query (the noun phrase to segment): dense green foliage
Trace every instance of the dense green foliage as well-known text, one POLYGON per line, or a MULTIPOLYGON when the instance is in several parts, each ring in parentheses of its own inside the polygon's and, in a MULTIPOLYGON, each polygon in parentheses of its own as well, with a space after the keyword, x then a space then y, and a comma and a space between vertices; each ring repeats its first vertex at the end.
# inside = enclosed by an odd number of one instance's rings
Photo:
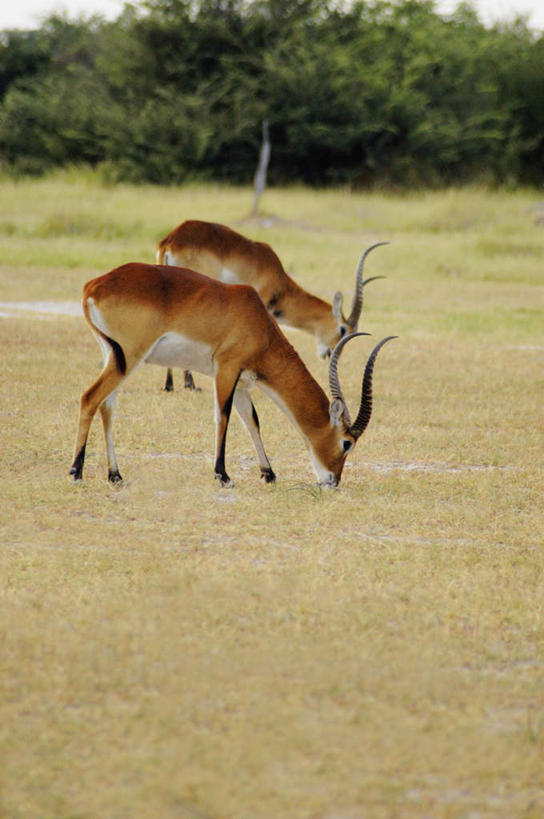
POLYGON ((432 0, 363 0, 344 6, 321 0, 151 0, 142 6, 128 6, 114 23, 97 18, 74 20, 53 16, 38 31, 5 31, 0 42, 0 147, 4 169, 17 174, 40 173, 60 164, 88 163, 102 167, 105 178, 166 183, 199 177, 248 183, 255 171, 264 117, 269 120, 272 148, 269 180, 276 183, 296 180, 311 184, 344 183, 362 186, 380 184, 435 185, 477 180, 505 184, 544 182, 544 39, 531 32, 521 20, 487 29, 469 6, 461 5, 450 19, 436 13, 432 0))

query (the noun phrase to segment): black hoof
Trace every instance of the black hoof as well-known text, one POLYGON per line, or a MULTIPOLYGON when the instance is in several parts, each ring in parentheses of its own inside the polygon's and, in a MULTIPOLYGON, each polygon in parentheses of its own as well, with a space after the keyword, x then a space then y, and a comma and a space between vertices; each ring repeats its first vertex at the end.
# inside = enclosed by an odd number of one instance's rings
POLYGON ((261 469, 261 478, 264 478, 265 482, 268 483, 274 483, 276 480, 276 476, 272 469, 268 469, 261 469))
POLYGON ((110 483, 115 484, 120 482, 123 480, 121 475, 118 470, 114 471, 111 471, 111 469, 108 473, 108 479, 110 483))
POLYGON ((215 473, 215 477, 219 482, 222 487, 227 488, 231 488, 235 485, 226 473, 223 474, 215 473))
POLYGON ((184 388, 193 391, 201 392, 201 388, 196 386, 191 372, 186 371, 184 377, 184 388))

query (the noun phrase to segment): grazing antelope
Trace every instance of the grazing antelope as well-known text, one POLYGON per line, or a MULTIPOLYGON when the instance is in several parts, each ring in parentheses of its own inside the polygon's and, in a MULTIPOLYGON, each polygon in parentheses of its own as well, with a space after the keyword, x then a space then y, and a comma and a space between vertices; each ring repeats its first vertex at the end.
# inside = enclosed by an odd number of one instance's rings
POLYGON ((376 345, 366 364, 360 409, 352 425, 338 380, 337 365, 340 349, 353 335, 345 336, 335 348, 329 364, 329 379, 333 399, 331 403, 269 314, 253 288, 246 285, 227 285, 187 269, 131 262, 84 284, 82 305, 85 317, 104 351, 104 367, 98 378, 81 396, 78 430, 70 475, 81 480, 89 428, 97 409, 101 412, 107 451, 109 481, 121 481, 113 444, 112 415, 117 389, 140 362, 189 368, 214 377, 216 430, 215 475, 223 486, 232 485, 225 467, 226 436, 232 405, 237 409, 254 442, 262 475, 266 482, 275 481, 275 476, 262 444, 257 414, 249 396, 249 389, 256 383, 276 402, 298 429, 306 443, 320 485, 338 486, 346 457, 369 423, 372 406, 372 376, 375 358, 386 338, 376 345))
MULTIPOLYGON (((343 295, 339 292, 335 294, 332 305, 304 290, 286 273, 277 255, 268 244, 251 240, 224 225, 195 220, 189 220, 182 223, 157 244, 157 263, 190 268, 227 283, 241 283, 253 285, 267 308, 280 324, 312 333, 316 338, 319 355, 323 358, 328 356, 342 337, 357 331, 363 304, 363 287, 369 282, 382 277, 376 276, 363 280, 362 274, 366 257, 371 250, 389 242, 379 242, 370 246, 360 257, 356 271, 355 293, 349 318, 345 318, 342 312, 343 295)), ((173 389, 172 369, 168 369, 164 388, 169 391, 173 389)), ((194 390, 194 383, 191 373, 185 370, 185 386, 194 390)))

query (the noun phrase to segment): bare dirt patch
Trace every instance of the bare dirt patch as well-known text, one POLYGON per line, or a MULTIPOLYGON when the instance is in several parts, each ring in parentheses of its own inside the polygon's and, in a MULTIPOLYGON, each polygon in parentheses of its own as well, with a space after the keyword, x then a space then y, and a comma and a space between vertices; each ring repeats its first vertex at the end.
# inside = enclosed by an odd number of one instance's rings
POLYGON ((75 316, 80 317, 82 314, 81 303, 77 301, 11 301, 9 302, 0 302, 0 317, 5 318, 17 317, 22 313, 47 314, 75 316))

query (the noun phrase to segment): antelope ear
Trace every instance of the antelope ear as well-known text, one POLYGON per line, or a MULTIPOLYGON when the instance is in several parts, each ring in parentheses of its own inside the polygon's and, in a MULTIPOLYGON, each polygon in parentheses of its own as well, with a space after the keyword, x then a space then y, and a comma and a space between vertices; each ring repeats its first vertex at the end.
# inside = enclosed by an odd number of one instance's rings
POLYGON ((342 400, 336 397, 330 404, 329 409, 329 413, 331 422, 333 426, 339 426, 343 418, 345 411, 345 406, 342 400))
POLYGON ((335 293, 332 305, 332 312, 334 317, 339 324, 343 322, 342 312, 343 294, 339 291, 335 293))

